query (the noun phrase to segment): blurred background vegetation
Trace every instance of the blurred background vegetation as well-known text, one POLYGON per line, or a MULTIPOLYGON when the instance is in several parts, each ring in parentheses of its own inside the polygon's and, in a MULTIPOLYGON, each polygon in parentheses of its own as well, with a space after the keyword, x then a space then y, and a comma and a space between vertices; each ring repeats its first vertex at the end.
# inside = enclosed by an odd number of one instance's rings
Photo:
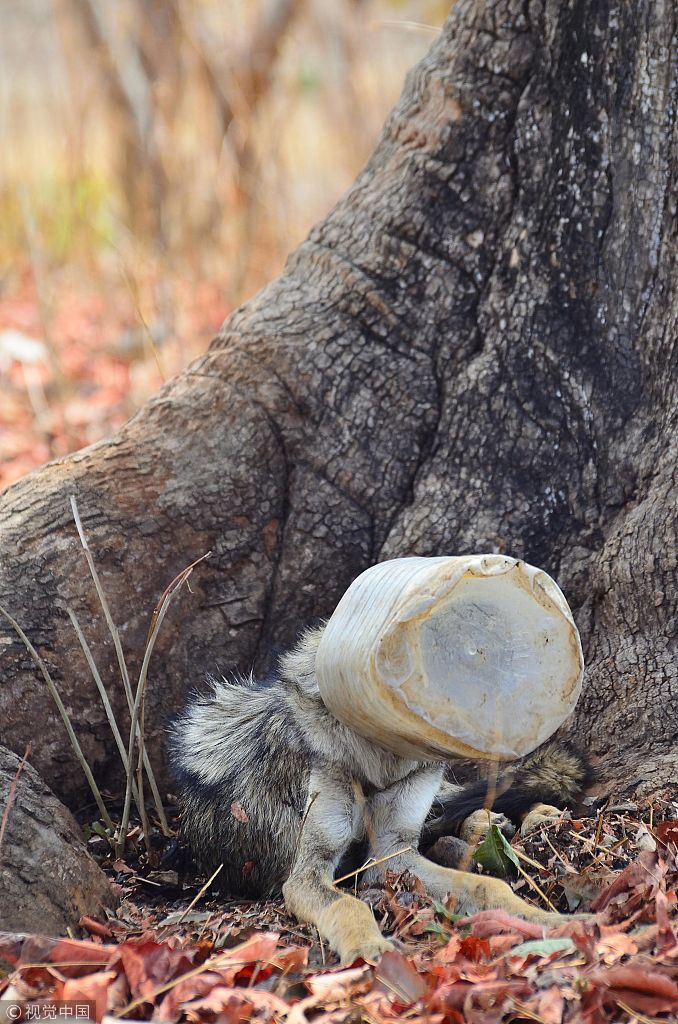
POLYGON ((348 187, 371 152, 388 111, 398 97, 406 71, 428 50, 449 10, 449 0, 0 0, 0 489, 38 464, 103 437, 130 417, 152 392, 203 350, 227 313, 280 271, 287 254, 348 187))

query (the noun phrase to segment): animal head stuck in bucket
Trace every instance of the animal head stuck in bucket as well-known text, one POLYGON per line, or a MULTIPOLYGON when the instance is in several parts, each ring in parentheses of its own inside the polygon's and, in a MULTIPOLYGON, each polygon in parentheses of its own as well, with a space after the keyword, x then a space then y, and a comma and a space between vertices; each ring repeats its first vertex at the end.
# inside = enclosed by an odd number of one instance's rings
POLYGON ((580 638, 568 605, 558 586, 545 572, 516 559, 494 554, 434 558, 410 557, 383 562, 363 572, 347 590, 325 628, 316 656, 316 674, 323 701, 336 718, 390 751, 416 759, 447 758, 455 756, 502 760, 524 756, 551 736, 573 710, 581 691, 583 660, 580 638))

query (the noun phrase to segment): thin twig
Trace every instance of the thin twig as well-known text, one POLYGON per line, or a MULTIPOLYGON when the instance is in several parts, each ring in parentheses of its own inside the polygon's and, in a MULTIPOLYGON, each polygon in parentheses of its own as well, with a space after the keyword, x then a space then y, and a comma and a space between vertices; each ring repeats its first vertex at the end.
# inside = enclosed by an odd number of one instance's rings
POLYGON ((310 797, 302 818, 299 831, 297 838, 293 860, 294 863, 298 856, 306 822, 315 801, 320 796, 320 791, 315 791, 310 797))
MULTIPOLYGON (((114 646, 130 714, 132 714, 134 702, 129 677, 118 630, 112 618, 109 605, 99 578, 84 531, 77 506, 75 497, 71 494, 70 501, 73 517, 99 599, 114 646)), ((170 831, 167 821, 159 791, 147 753, 144 753, 144 765, 153 797, 154 806, 159 820, 162 832, 166 835, 170 835, 170 831)))
POLYGON ((532 859, 517 848, 512 847, 513 853, 521 860, 525 863, 529 864, 530 866, 539 870, 542 870, 543 866, 536 861, 532 859))
POLYGON ((600 842, 602 832, 603 820, 603 811, 601 810, 598 816, 598 818, 596 830, 593 850, 594 854, 595 854, 600 842))
MULTIPOLYGON (((629 842, 628 836, 624 836, 611 845, 610 847, 604 848, 600 854, 592 859, 589 864, 585 865, 581 872, 583 874, 589 871, 600 864, 604 864, 608 871, 612 871, 605 862, 611 853, 619 847, 629 842)), ((572 837, 575 837, 591 847, 593 845, 592 840, 580 836, 576 833, 572 833, 572 837)), ((593 857, 593 853, 590 851, 587 852, 593 857)))
MULTIPOLYGON (((544 839, 551 849, 556 857, 563 865, 567 869, 565 870, 571 873, 574 869, 568 862, 566 862, 560 853, 553 844, 546 833, 544 833, 544 839)), ((540 867, 542 866, 537 864, 536 866, 540 867)))
POLYGON ((512 1002, 514 1007, 521 1015, 526 1017, 530 1020, 536 1021, 539 1024, 546 1024, 544 1018, 540 1016, 525 1006, 517 1000, 513 998, 512 1002))
POLYGON ((211 877, 207 880, 193 899, 189 904, 176 922, 176 925, 181 924, 193 908, 205 893, 224 867, 223 861, 214 872, 211 877))
POLYGON ((133 301, 137 315, 141 323, 144 335, 149 346, 162 382, 166 384, 167 378, 154 337, 144 316, 141 307, 138 285, 136 280, 129 271, 125 262, 121 260, 120 270, 124 281, 129 291, 133 301))
MULTIPOLYGON (((91 651, 75 614, 69 606, 67 611, 100 695, 105 711, 123 766, 126 777, 128 772, 128 762, 126 749, 107 693, 91 651)), ((144 830, 144 834, 148 836, 148 825, 144 807, 140 800, 139 791, 135 783, 133 789, 133 794, 144 830)))
MULTIPOLYGON (((573 830, 569 835, 569 840, 577 841, 590 848, 591 855, 593 856, 594 844, 594 839, 582 835, 573 830)), ((607 847, 603 851, 603 856, 607 854, 607 847)), ((530 833, 530 835, 534 835, 534 833, 530 833)), ((544 826, 545 828, 549 826, 544 826)))
POLYGON ((656 1018, 651 1018, 630 1007, 630 1006, 618 998, 616 1001, 618 1007, 627 1014, 628 1014, 632 1021, 633 1022, 637 1021, 641 1024, 660 1024, 660 1021, 656 1018))
POLYGON ((6 803, 0 824, 0 852, 1 850, 4 836, 9 818, 10 810, 15 798, 18 781, 21 774, 26 764, 31 751, 32 744, 29 742, 26 747, 22 758, 10 786, 6 803))
MULTIPOLYGON (((178 574, 166 589, 161 600, 154 610, 143 660, 138 680, 134 703, 132 708, 128 749, 128 758, 130 770, 132 765, 135 740, 139 742, 140 756, 143 756, 143 733, 138 727, 141 706, 145 691, 149 663, 159 631, 172 598, 188 578, 196 566, 210 556, 211 552, 205 554, 197 559, 178 574)), ((128 772, 123 812, 118 839, 119 856, 121 857, 124 847, 131 803, 132 770, 128 772)))
POLYGON ((184 569, 172 580, 163 593, 157 603, 152 616, 147 635, 147 643, 149 642, 155 627, 157 619, 162 611, 162 607, 166 599, 170 599, 183 583, 187 582, 193 570, 197 565, 211 557, 212 551, 210 550, 191 563, 184 569))
POLYGON ((46 683, 63 721, 74 751, 82 767, 102 818, 106 826, 113 831, 114 826, 106 808, 98 788, 73 728, 68 714, 54 683, 44 662, 24 632, 14 618, 0 604, 0 612, 11 624, 23 642, 40 671, 46 683))
POLYGON ((402 848, 390 854, 375 860, 371 859, 362 866, 333 881, 333 885, 337 885, 373 867, 377 866, 394 858, 412 850, 412 845, 402 848))
POLYGON ((316 930, 320 947, 322 963, 324 967, 326 963, 326 958, 324 944, 322 936, 319 930, 316 927, 316 930))
POLYGON ((546 904, 550 910, 557 914, 558 912, 556 908, 535 881, 522 869, 520 865, 515 865, 520 874, 537 893, 546 904))
POLYGON ((70 502, 74 520, 101 606, 112 638, 127 699, 130 712, 133 703, 129 676, 123 652, 118 630, 112 618, 109 605, 98 574, 84 531, 76 501, 75 496, 71 494, 70 502))
POLYGON ((441 27, 414 21, 382 19, 376 19, 370 24, 370 28, 377 29, 387 27, 403 28, 407 30, 424 31, 439 35, 442 31, 441 27))
MULTIPOLYGON (((142 698, 142 707, 140 721, 140 727, 138 735, 138 753, 136 771, 136 787, 138 791, 140 801, 143 807, 144 797, 143 758, 145 747, 144 741, 145 733, 145 703, 142 698)), ((145 812, 142 821, 142 825, 149 857, 152 857, 152 852, 150 844, 150 827, 145 812)), ((134 794, 134 780, 132 780, 132 791, 134 794)))

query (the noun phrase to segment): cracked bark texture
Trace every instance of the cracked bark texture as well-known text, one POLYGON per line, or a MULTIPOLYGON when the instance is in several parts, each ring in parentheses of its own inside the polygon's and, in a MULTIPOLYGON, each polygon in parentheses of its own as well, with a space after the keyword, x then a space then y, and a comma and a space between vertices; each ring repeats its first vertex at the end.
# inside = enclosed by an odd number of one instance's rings
MULTIPOLYGON (((116 678, 114 657, 70 517, 67 497, 74 493, 131 662, 138 667, 151 611, 166 584, 184 565, 211 549, 165 621, 152 663, 146 718, 153 758, 161 765, 165 721, 208 671, 266 667, 275 648, 292 640, 301 624, 330 612, 352 577, 377 560, 400 555, 502 550, 540 565, 557 578, 574 608, 588 664, 585 691, 569 731, 591 754, 610 788, 646 791, 674 783, 678 719, 676 651, 676 331, 677 9, 670 1, 614 0, 458 0, 439 39, 412 73, 367 167, 347 194, 290 258, 283 275, 230 317, 204 357, 168 385, 113 439, 50 465, 10 488, 0 500, 0 599, 22 624, 55 675, 95 769, 113 788, 119 779, 107 727, 64 608, 73 605, 110 680, 116 678)), ((0 709, 6 742, 18 751, 33 738, 34 760, 60 795, 72 799, 82 784, 53 708, 22 646, 2 627, 0 709)))

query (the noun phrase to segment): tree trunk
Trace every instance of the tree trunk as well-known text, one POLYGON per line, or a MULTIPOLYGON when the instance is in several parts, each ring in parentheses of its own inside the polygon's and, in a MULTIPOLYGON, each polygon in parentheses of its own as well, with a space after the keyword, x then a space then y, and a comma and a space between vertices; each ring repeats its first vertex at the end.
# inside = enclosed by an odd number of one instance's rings
MULTIPOLYGON (((0 599, 25 629, 52 669, 100 777, 115 765, 114 750, 64 607, 74 607, 113 686, 115 661, 70 515, 68 496, 74 493, 126 647, 137 668, 155 601, 178 570, 212 549, 168 614, 152 661, 146 719, 153 756, 160 764, 166 719, 207 671, 258 668, 309 619, 329 613, 351 579, 371 562, 398 555, 502 550, 540 565, 557 578, 576 612, 588 667, 585 691, 569 731, 590 751, 605 782, 619 791, 674 783, 678 695, 676 660, 676 239, 676 7, 673 3, 611 0, 458 0, 440 38, 409 78, 372 158, 349 192, 290 259, 283 275, 230 317, 207 354, 169 384, 114 438, 40 470, 9 489, 0 502, 0 599)), ((3 631, 0 706, 6 740, 17 751, 34 738, 34 760, 59 793, 72 799, 81 782, 48 696, 19 641, 3 631)))

